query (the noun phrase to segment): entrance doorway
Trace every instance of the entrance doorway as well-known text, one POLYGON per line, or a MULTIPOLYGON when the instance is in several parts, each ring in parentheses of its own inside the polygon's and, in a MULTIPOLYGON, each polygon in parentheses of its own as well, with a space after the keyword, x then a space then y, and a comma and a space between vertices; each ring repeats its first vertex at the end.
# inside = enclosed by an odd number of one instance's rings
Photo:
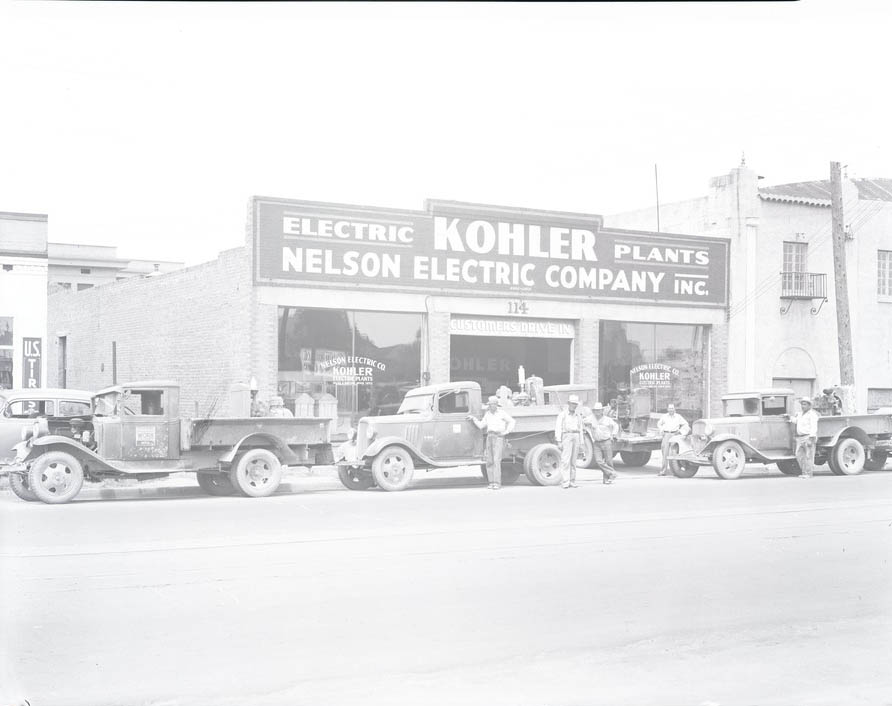
POLYGON ((523 365, 526 377, 534 375, 542 378, 545 385, 570 383, 571 339, 544 339, 528 337, 478 336, 451 335, 450 380, 471 380, 480 384, 484 397, 494 394, 502 384, 514 390, 518 390, 518 367, 523 365))

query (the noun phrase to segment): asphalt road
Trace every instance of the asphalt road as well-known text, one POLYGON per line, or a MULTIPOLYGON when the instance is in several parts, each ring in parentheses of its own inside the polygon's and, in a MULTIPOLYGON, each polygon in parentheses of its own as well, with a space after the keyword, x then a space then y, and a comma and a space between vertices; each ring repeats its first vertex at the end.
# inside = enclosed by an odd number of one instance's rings
POLYGON ((424 480, 405 493, 349 492, 330 481, 298 480, 290 490, 265 499, 206 497, 184 487, 128 499, 100 499, 98 493, 63 507, 24 503, 7 493, 0 495, 2 626, 1 706, 28 700, 31 706, 178 705, 480 705, 513 706, 800 704, 892 704, 892 567, 892 472, 849 477, 820 476, 806 481, 756 469, 740 481, 719 481, 707 473, 687 481, 626 474, 615 486, 603 486, 587 473, 579 489, 513 487, 493 492, 468 480, 424 480))

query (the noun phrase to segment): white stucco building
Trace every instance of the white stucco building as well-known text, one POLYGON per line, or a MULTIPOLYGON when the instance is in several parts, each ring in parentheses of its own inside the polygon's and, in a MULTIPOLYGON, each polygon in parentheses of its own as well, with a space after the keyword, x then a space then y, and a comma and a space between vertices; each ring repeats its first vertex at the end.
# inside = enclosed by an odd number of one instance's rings
MULTIPOLYGON (((660 206, 660 230, 731 238, 728 377, 735 388, 775 385, 791 386, 801 394, 819 394, 821 388, 840 383, 829 180, 762 186, 756 172, 743 165, 709 181, 709 191, 701 197, 660 206)), ((892 404, 892 179, 843 178, 844 221, 847 229, 846 253, 855 374, 856 411, 861 412, 892 404)), ((656 207, 604 217, 608 227, 656 229, 656 207)))

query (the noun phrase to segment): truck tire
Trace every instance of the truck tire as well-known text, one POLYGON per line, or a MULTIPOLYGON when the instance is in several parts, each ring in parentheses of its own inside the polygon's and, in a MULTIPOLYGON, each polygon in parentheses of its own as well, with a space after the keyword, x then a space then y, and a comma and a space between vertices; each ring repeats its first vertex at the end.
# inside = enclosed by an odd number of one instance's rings
POLYGON ((209 495, 216 496, 229 496, 235 494, 236 490, 228 474, 216 472, 217 473, 197 473, 197 481, 202 490, 209 495))
POLYGON ((523 471, 523 467, 522 464, 511 462, 503 463, 501 469, 501 485, 514 485, 517 481, 523 471))
POLYGON ((230 472, 230 480, 235 489, 251 497, 263 497, 271 495, 279 486, 282 475, 282 468, 279 459, 269 450, 256 448, 239 454, 233 462, 230 472))
POLYGON ((21 473, 11 473, 9 476, 9 482, 10 488, 15 495, 24 501, 33 502, 38 500, 37 496, 30 488, 28 481, 28 475, 21 473))
POLYGON ((797 460, 792 460, 777 461, 777 468, 784 474, 790 476, 797 476, 801 475, 801 469, 797 460))
MULTIPOLYGON (((888 458, 888 452, 883 451, 872 450, 869 457, 865 462, 864 469, 871 471, 879 471, 884 469, 888 458)), ((10 478, 11 481, 12 476, 10 478)))
POLYGON ((717 476, 723 479, 738 479, 742 474, 746 464, 746 456, 743 448, 737 441, 729 440, 718 444, 712 454, 712 464, 717 476))
POLYGON ((371 473, 367 471, 344 465, 338 465, 338 476, 342 484, 347 488, 351 490, 367 490, 375 486, 375 482, 371 473))
MULTIPOLYGON (((834 464, 839 471, 838 475, 855 475, 860 473, 864 470, 866 458, 866 452, 864 446, 857 439, 848 437, 840 440, 837 444, 831 451, 831 458, 834 464)), ((831 464, 831 468, 836 474, 836 471, 831 464)))
POLYGON ((60 504, 68 502, 78 494, 83 486, 84 478, 83 468, 81 464, 75 457, 68 453, 60 451, 51 451, 40 456, 32 463, 28 476, 28 485, 37 498, 43 502, 50 504, 60 504))
POLYGON ((625 466, 642 467, 646 465, 650 460, 652 453, 651 451, 620 451, 620 457, 625 466))
POLYGON ((393 445, 384 448, 375 458, 372 463, 372 471, 374 479, 378 486, 384 490, 392 492, 404 490, 411 482, 414 469, 414 464, 411 456, 407 450, 397 445, 393 445))
POLYGON ((527 477, 533 485, 552 486, 560 484, 561 480, 560 471, 560 451, 556 445, 549 443, 542 443, 533 447, 524 459, 524 470, 527 477))
MULTIPOLYGON (((699 466, 695 463, 684 461, 669 461, 669 467, 673 474, 674 475, 679 478, 690 478, 697 474, 699 470, 699 466)), ((679 450, 677 443, 670 446, 670 454, 677 454, 679 450)))

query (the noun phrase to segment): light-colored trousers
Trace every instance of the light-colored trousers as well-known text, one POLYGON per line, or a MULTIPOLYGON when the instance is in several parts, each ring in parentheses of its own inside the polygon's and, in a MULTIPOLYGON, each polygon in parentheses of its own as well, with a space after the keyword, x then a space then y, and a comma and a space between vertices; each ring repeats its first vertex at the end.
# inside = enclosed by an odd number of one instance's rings
POLYGON ((560 443, 561 456, 560 465, 562 483, 576 482, 576 465, 581 437, 579 433, 566 433, 562 435, 560 443))
POLYGON ((490 484, 501 485, 501 464, 504 442, 504 437, 497 434, 487 433, 486 438, 484 458, 486 465, 487 478, 490 484))
POLYGON ((675 434, 667 432, 663 432, 661 443, 661 456, 662 454, 661 472, 665 473, 669 471, 669 463, 668 456, 670 452, 670 441, 675 434))
POLYGON ((815 466, 814 462, 816 447, 816 437, 796 437, 796 457, 801 470, 801 474, 809 476, 814 474, 815 466))

